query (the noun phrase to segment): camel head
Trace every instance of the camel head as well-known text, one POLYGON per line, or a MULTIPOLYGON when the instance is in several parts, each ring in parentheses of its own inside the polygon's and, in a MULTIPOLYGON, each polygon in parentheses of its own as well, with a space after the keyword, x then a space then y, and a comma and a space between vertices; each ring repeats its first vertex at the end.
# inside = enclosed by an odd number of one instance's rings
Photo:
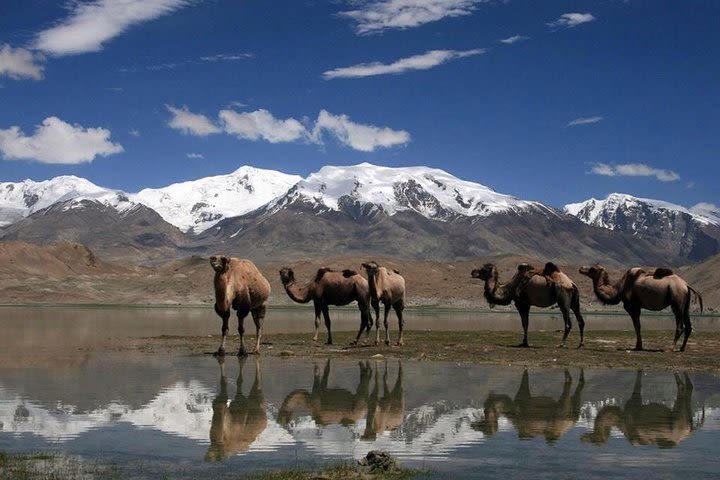
POLYGON ((491 263, 484 264, 480 269, 474 269, 471 273, 471 277, 482 280, 487 280, 491 279, 493 275, 496 271, 496 267, 491 263))
POLYGON ((216 272, 221 273, 225 272, 227 269, 231 258, 224 256, 211 256, 209 260, 212 267, 216 272))
POLYGON ((605 273, 605 268, 599 264, 596 264, 591 266, 584 266, 579 269, 579 273, 586 276, 590 278, 594 281, 599 280, 605 273))
POLYGON ((281 281, 284 286, 295 283, 294 271, 289 267, 283 267, 279 272, 280 277, 281 281))
POLYGON ((364 268, 369 276, 372 276, 376 274, 379 268, 379 266, 376 261, 371 261, 366 263, 362 263, 362 268, 364 268))

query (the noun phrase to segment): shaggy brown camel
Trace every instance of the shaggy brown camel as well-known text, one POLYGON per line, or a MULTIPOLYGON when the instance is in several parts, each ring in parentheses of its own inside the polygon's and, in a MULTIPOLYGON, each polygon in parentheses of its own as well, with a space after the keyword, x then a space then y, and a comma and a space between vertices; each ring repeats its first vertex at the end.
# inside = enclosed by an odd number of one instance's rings
POLYGON ((326 362, 322 376, 320 376, 317 363, 314 367, 314 373, 313 384, 311 392, 301 389, 293 391, 285 398, 278 412, 278 423, 287 426, 296 410, 303 410, 309 412, 316 423, 323 426, 338 424, 347 426, 353 425, 359 420, 365 417, 368 411, 369 384, 372 377, 372 370, 368 362, 359 362, 360 378, 355 393, 339 388, 329 388, 328 384, 331 367, 331 362, 329 358, 326 362))
POLYGON ((403 312, 405 304, 405 280, 401 274, 396 270, 390 270, 385 267, 381 267, 376 262, 373 261, 361 264, 367 273, 371 297, 371 304, 375 311, 376 321, 376 337, 375 344, 379 344, 379 331, 380 325, 379 318, 379 305, 381 301, 384 306, 385 345, 390 345, 390 339, 388 325, 388 316, 391 307, 395 310, 399 324, 399 338, 396 346, 404 346, 403 333, 404 322, 403 317, 403 312))
POLYGON ((623 307, 630 316, 632 320, 636 335, 636 343, 635 350, 643 350, 640 319, 641 309, 658 311, 670 306, 676 319, 676 331, 673 344, 675 346, 680 336, 684 331, 684 338, 680 351, 684 351, 692 329, 689 313, 691 300, 691 293, 695 295, 700 305, 701 313, 703 308, 701 295, 691 287, 680 277, 674 274, 670 269, 662 268, 647 270, 637 267, 628 269, 621 279, 615 282, 610 280, 607 272, 603 266, 597 264, 592 266, 584 266, 579 269, 580 273, 592 279, 595 295, 603 304, 612 305, 623 303, 623 307))
POLYGON ((259 354, 263 322, 266 312, 267 302, 270 292, 270 285, 268 281, 250 260, 234 258, 223 256, 211 256, 210 263, 215 272, 214 280, 215 300, 215 310, 222 320, 222 341, 215 355, 221 356, 225 354, 225 342, 229 327, 229 319, 232 309, 236 310, 238 319, 238 330, 240 337, 240 347, 238 355, 246 355, 244 340, 244 320, 248 313, 251 313, 256 327, 256 344, 253 353, 259 354))
POLYGON ((672 409, 658 403, 643 404, 642 397, 642 371, 638 371, 632 395, 623 408, 612 405, 603 407, 598 413, 595 419, 593 432, 585 434, 581 437, 582 441, 600 445, 607 443, 613 426, 623 433, 627 440, 633 445, 655 445, 661 448, 671 448, 676 446, 684 439, 692 433, 695 428, 693 418, 692 401, 693 385, 688 375, 684 373, 684 382, 676 372, 675 377, 677 388, 676 400, 672 409))
POLYGON ((498 429, 498 421, 501 416, 508 418, 517 430, 519 438, 529 438, 544 437, 548 443, 553 443, 565 434, 578 420, 582 404, 581 396, 584 385, 584 373, 581 369, 580 377, 573 394, 571 392, 572 378, 566 369, 562 393, 557 401, 550 397, 544 396, 532 396, 530 391, 528 370, 525 370, 518 390, 513 400, 507 395, 490 394, 484 404, 484 420, 473 423, 472 427, 489 436, 495 434, 498 429))
POLYGON ((385 362, 383 378, 383 394, 380 398, 379 369, 376 363, 375 368, 375 385, 369 397, 368 406, 368 414, 366 424, 366 429, 362 437, 363 440, 369 440, 374 441, 378 434, 395 430, 401 426, 404 419, 405 409, 405 402, 404 391, 402 383, 403 378, 402 363, 398 361, 398 372, 395 384, 390 391, 387 381, 388 373, 387 361, 385 362))
POLYGON ((217 357, 220 367, 220 380, 219 391, 212 404, 213 412, 210 431, 210 445, 205 457, 206 461, 220 461, 228 458, 237 453, 246 451, 267 426, 266 402, 263 394, 259 361, 255 361, 255 379, 247 398, 242 393, 244 357, 239 360, 239 371, 236 383, 236 394, 229 404, 228 390, 224 367, 224 357, 217 357))
POLYGON ((548 262, 542 272, 535 271, 533 267, 527 264, 520 264, 516 273, 509 283, 500 284, 498 278, 498 271, 495 265, 488 263, 481 268, 472 271, 471 276, 484 281, 484 295, 491 307, 495 305, 508 305, 513 302, 520 316, 523 330, 523 340, 519 347, 528 347, 528 335, 529 313, 531 306, 543 307, 549 307, 557 304, 562 313, 564 324, 564 332, 561 347, 565 348, 567 338, 572 327, 569 311, 572 310, 576 318, 580 333, 580 341, 578 348, 584 346, 584 328, 585 322, 580 310, 579 290, 573 281, 553 264, 548 262))
POLYGON ((331 321, 329 314, 329 305, 341 306, 357 301, 361 316, 360 328, 354 343, 358 342, 363 330, 369 334, 372 324, 372 317, 370 313, 370 290, 367 280, 355 271, 347 270, 339 272, 326 268, 319 269, 314 279, 303 287, 298 286, 292 269, 284 266, 279 272, 282 283, 289 297, 294 301, 300 303, 307 303, 313 300, 315 311, 315 331, 313 340, 317 342, 320 322, 320 313, 323 315, 328 335, 326 344, 332 344, 331 321))

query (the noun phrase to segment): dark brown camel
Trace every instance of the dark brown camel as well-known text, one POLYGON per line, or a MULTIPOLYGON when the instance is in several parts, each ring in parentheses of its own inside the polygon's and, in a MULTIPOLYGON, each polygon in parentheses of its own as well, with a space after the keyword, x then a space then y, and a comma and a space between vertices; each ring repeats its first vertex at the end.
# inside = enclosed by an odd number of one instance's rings
POLYGON ((693 385, 688 375, 684 373, 684 380, 675 372, 675 377, 677 388, 676 399, 672 409, 658 403, 643 404, 642 397, 642 371, 638 371, 631 397, 622 408, 614 405, 605 406, 598 413, 595 419, 593 432, 582 435, 582 441, 600 445, 607 443, 613 426, 623 433, 627 440, 633 445, 654 445, 660 448, 671 448, 676 446, 694 431, 695 427, 693 419, 692 399, 693 385))
POLYGON ((263 323, 266 312, 267 301, 270 293, 270 284, 253 263, 249 260, 219 256, 211 256, 210 263, 215 272, 214 280, 215 300, 215 310, 222 320, 222 341, 215 355, 221 356, 225 354, 225 342, 229 327, 229 319, 232 309, 236 310, 238 318, 238 330, 240 337, 240 347, 238 355, 246 355, 244 340, 244 318, 251 312, 256 328, 256 343, 253 353, 259 354, 263 323))
POLYGON ((689 313, 692 293, 696 295, 702 312, 703 308, 701 295, 691 287, 680 277, 674 274, 670 269, 662 268, 647 270, 637 267, 628 269, 621 279, 615 282, 610 280, 607 272, 603 266, 598 264, 591 266, 584 266, 579 269, 580 273, 592 279, 595 294, 602 304, 615 305, 622 302, 624 308, 632 320, 636 335, 636 343, 635 350, 643 350, 640 319, 642 309, 658 311, 670 306, 676 319, 676 330, 673 345, 676 345, 680 335, 684 333, 684 338, 680 351, 684 351, 692 329, 689 313))
POLYGON ((582 370, 575 391, 571 393, 572 378, 566 369, 562 393, 557 401, 550 397, 544 396, 531 396, 528 371, 525 370, 518 390, 513 400, 507 395, 490 394, 484 404, 484 420, 473 423, 473 428, 481 431, 486 435, 494 435, 498 429, 498 421, 501 416, 508 418, 516 429, 520 438, 527 438, 544 437, 548 443, 553 443, 568 431, 579 419, 581 405, 581 396, 584 385, 584 374, 582 370))
POLYGON ((491 307, 495 305, 508 305, 513 302, 520 316, 523 330, 523 340, 519 347, 528 347, 528 335, 529 313, 531 306, 544 307, 549 307, 557 304, 562 313, 564 324, 564 332, 561 347, 565 348, 567 338, 572 327, 570 316, 570 309, 575 314, 580 333, 580 341, 578 348, 584 346, 584 320, 580 310, 580 303, 579 290, 569 277, 563 273, 552 263, 547 263, 543 272, 536 271, 532 266, 525 264, 520 264, 515 275, 508 283, 501 284, 498 279, 498 269, 491 263, 487 263, 482 268, 473 270, 470 276, 484 281, 484 295, 491 307))
POLYGON ((259 362, 255 361, 255 378, 249 394, 245 397, 242 393, 244 357, 239 360, 239 371, 236 383, 236 393, 228 405, 228 390, 224 367, 224 357, 218 357, 220 368, 220 380, 219 391, 212 404, 213 410, 210 432, 210 445, 205 457, 206 461, 220 461, 247 450, 250 446, 267 427, 266 403, 262 390, 262 383, 259 362))
POLYGON ((379 344, 379 330, 380 326, 379 317, 379 305, 381 301, 384 306, 384 316, 385 340, 386 345, 390 345, 390 339, 388 325, 388 317, 391 306, 394 309, 398 318, 399 330, 399 338, 396 346, 404 346, 403 333, 404 322, 403 317, 403 312, 405 305, 405 278, 396 270, 392 270, 379 266, 375 261, 366 263, 362 263, 362 267, 366 270, 371 296, 371 304, 375 311, 376 321, 376 337, 375 344, 379 344))
POLYGON ((317 341, 320 322, 320 314, 322 313, 328 333, 327 344, 332 344, 331 321, 329 314, 329 305, 341 306, 357 301, 361 316, 360 328, 354 343, 358 342, 363 329, 369 334, 372 324, 372 317, 370 311, 370 290, 367 280, 355 271, 347 270, 339 272, 326 268, 319 269, 314 279, 302 287, 298 286, 292 269, 284 266, 280 271, 280 277, 283 285, 289 297, 294 301, 300 303, 306 303, 313 301, 315 309, 315 332, 313 340, 317 341))

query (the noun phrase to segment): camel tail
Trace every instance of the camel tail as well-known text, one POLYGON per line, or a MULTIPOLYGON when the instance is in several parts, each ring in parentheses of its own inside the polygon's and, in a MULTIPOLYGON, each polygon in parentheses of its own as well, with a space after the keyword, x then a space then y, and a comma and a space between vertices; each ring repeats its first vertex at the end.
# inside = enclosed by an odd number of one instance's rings
POLYGON ((696 290, 690 286, 688 284, 688 287, 689 291, 693 293, 695 295, 698 302, 700 306, 700 313, 703 313, 703 302, 701 294, 696 290))

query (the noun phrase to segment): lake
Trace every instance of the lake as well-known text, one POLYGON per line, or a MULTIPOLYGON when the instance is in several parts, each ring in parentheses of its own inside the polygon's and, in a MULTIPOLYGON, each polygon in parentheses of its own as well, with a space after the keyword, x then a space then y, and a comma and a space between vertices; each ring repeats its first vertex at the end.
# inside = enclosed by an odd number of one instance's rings
MULTIPOLYGON (((720 378, 702 373, 588 369, 540 369, 385 359, 354 361, 266 357, 216 359, 205 355, 166 355, 113 351, 112 346, 129 336, 218 334, 219 320, 202 309, 118 308, 12 308, 0 308, 0 451, 15 453, 48 451, 80 456, 89 460, 113 464, 137 478, 177 477, 236 477, 239 473, 359 459, 372 449, 386 450, 399 458, 405 466, 428 470, 428 477, 574 478, 579 477, 716 478, 720 467, 716 442, 720 441, 720 378)), ((501 325, 510 330, 520 329, 515 316, 438 312, 408 315, 408 328, 442 325, 444 329, 469 329, 466 325, 501 325)), ((310 333, 313 324, 304 311, 278 309, 267 333, 293 328, 310 333)), ((530 319, 535 328, 559 328, 561 320, 540 315, 530 319)), ((356 314, 338 311, 337 329, 355 328, 356 314)), ((602 315, 588 318, 588 330, 594 322, 621 322, 620 328, 629 328, 629 320, 602 315)), ((673 328, 670 317, 647 317, 648 326, 661 321, 663 329, 673 328)), ((699 319, 697 330, 717 328, 712 319, 699 319)))

